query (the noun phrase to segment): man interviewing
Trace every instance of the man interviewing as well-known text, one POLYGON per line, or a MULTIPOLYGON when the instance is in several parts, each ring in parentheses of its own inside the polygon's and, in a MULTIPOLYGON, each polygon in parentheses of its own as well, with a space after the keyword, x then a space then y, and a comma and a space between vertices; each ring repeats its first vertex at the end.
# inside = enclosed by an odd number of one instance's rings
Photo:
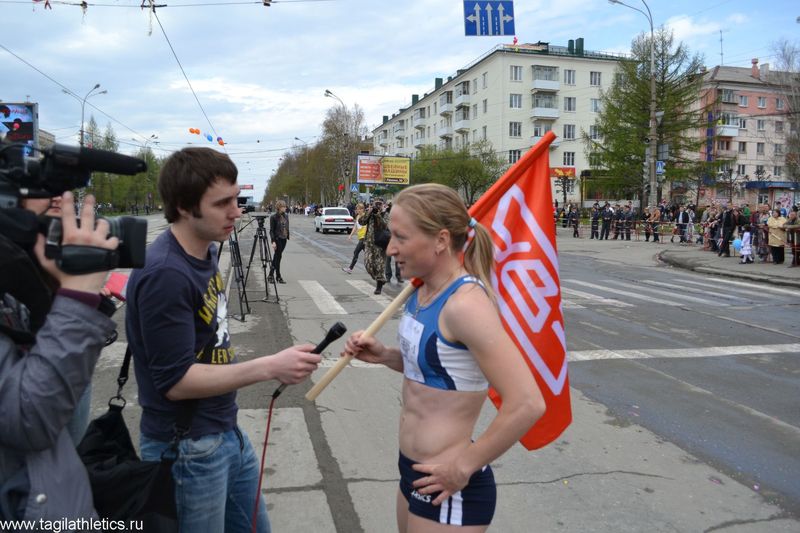
POLYGON ((158 460, 175 434, 174 426, 187 400, 196 400, 196 408, 186 435, 180 435, 179 456, 173 467, 180 531, 196 533, 250 532, 251 513, 258 497, 257 532, 270 531, 265 504, 257 490, 261 471, 250 441, 237 426, 236 390, 268 379, 291 385, 306 379, 322 359, 311 352, 313 345, 300 345, 241 363, 231 345, 227 322, 227 304, 222 279, 217 267, 217 247, 212 243, 226 240, 239 216, 237 170, 228 156, 207 148, 186 148, 171 155, 161 169, 158 186, 164 205, 165 216, 172 225, 149 246, 146 266, 132 275, 128 287, 127 335, 134 358, 140 403, 143 409, 141 424, 141 455, 144 460, 158 460))

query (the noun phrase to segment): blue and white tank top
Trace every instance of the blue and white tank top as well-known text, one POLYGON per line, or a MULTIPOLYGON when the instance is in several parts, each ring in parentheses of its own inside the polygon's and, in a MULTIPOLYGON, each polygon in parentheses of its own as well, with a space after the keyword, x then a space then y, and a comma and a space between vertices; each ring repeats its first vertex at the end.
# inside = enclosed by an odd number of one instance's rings
POLYGON ((488 382, 471 352, 462 343, 452 343, 446 340, 439 329, 438 323, 441 311, 448 299, 458 288, 467 283, 476 283, 483 286, 479 279, 468 275, 456 280, 426 307, 419 307, 417 291, 407 301, 398 332, 398 341, 403 358, 404 374, 408 379, 439 389, 465 391, 482 391, 488 389, 488 382))

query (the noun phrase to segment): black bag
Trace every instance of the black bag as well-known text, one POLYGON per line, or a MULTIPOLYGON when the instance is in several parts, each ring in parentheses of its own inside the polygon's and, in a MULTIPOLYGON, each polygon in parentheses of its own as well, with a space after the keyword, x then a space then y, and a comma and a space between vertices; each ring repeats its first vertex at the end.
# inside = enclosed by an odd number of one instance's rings
POLYGON ((195 409, 187 408, 186 413, 181 413, 179 422, 189 421, 177 424, 176 437, 173 441, 173 446, 165 452, 160 461, 143 461, 137 455, 121 412, 126 403, 121 394, 123 386, 127 382, 131 353, 128 347, 119 375, 117 395, 109 401, 109 411, 91 422, 77 450, 86 468, 92 489, 95 507, 100 517, 112 520, 143 520, 144 531, 159 533, 178 533, 178 527, 174 485, 171 468, 177 458, 178 442, 181 431, 187 431, 195 409))
POLYGON ((376 246, 384 250, 387 248, 391 238, 391 234, 388 228, 378 229, 376 226, 373 236, 373 241, 376 246))

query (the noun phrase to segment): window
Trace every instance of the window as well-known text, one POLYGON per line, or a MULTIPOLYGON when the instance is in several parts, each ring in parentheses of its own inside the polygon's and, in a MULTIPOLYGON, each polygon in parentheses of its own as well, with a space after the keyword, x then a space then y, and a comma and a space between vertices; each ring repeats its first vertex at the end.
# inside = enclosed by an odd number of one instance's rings
POLYGON ((509 150, 509 163, 512 164, 516 163, 520 158, 521 156, 521 150, 509 150))
POLYGON ((487 126, 483 126, 482 129, 482 139, 485 140, 487 139, 487 126))
POLYGON ((575 85, 575 77, 576 72, 575 70, 565 69, 564 72, 564 83, 567 85, 575 85))
POLYGON ((784 125, 783 121, 776 121, 775 124, 775 132, 778 133, 783 133, 784 131, 784 125))
POLYGON ((513 122, 509 122, 509 137, 521 137, 522 122, 517 122, 511 121, 513 122))
POLYGON ((746 142, 738 142, 738 153, 743 154, 747 153, 746 152, 746 142))
POLYGON ((522 66, 516 66, 512 65, 510 68, 510 81, 522 81, 523 71, 522 66))
POLYGON ((762 142, 758 142, 756 151, 757 155, 764 155, 765 151, 765 143, 762 142))
POLYGON ((540 137, 544 136, 547 132, 551 131, 551 123, 534 122, 534 130, 533 137, 540 137))
POLYGON ((718 150, 720 150, 725 151, 730 150, 730 141, 728 140, 718 140, 717 142, 717 146, 718 150))
POLYGON ((598 153, 590 153, 589 156, 589 163, 591 167, 601 167, 602 165, 602 155, 598 153))
POLYGON ((522 94, 510 94, 510 100, 509 104, 510 108, 515 109, 521 109, 522 107, 522 94))
POLYGON ((535 80, 558 81, 558 67, 534 65, 533 68, 533 79, 535 80))
POLYGON ((739 176, 743 176, 746 175, 746 165, 743 164, 739 164, 737 167, 737 172, 739 176))
POLYGON ((601 100, 599 99, 594 98, 590 99, 590 111, 593 112, 600 112, 601 108, 601 100))
POLYGON ((575 164, 575 152, 564 152, 563 157, 563 165, 566 166, 574 166, 575 164))
POLYGON ((477 92, 478 86, 478 82, 477 78, 475 79, 473 79, 472 86, 472 94, 476 94, 477 92))
POLYGON ((777 155, 782 155, 783 153, 783 144, 775 144, 774 147, 774 154, 777 155))
POLYGON ((758 198, 757 203, 760 204, 768 204, 769 202, 769 194, 767 193, 758 193, 758 198))
MULTIPOLYGON (((758 176, 763 177, 764 172, 764 165, 756 165, 755 174, 758 176)), ((767 202, 762 202, 765 203, 767 202)))
POLYGON ((781 177, 782 175, 782 167, 780 166, 774 166, 773 171, 773 176, 777 177, 781 177))
POLYGON ((615 74, 615 83, 618 85, 623 85, 626 81, 626 76, 623 74, 625 73, 617 72, 615 74))
POLYGON ((593 86, 598 86, 598 88, 601 84, 601 72, 591 71, 590 72, 590 85, 593 86))
POLYGON ((598 140, 601 138, 600 134, 600 130, 599 126, 595 125, 591 125, 589 128, 589 136, 591 140, 598 140))
POLYGON ((573 113, 576 109, 576 97, 565 97, 564 100, 564 110, 567 111, 573 111, 573 113))
POLYGON ((776 98, 776 109, 779 110, 783 110, 784 108, 784 101, 780 98, 776 98))
POLYGON ((557 109, 557 98, 555 94, 545 93, 536 93, 533 97, 533 107, 535 108, 539 107, 544 108, 557 109))
POLYGON ((575 138, 575 125, 571 124, 564 124, 563 129, 563 139, 568 140, 574 140, 575 138))
POLYGON ((735 97, 733 89, 719 89, 718 93, 723 103, 735 103, 734 97, 735 97))
POLYGON ((487 113, 488 107, 488 99, 483 99, 482 102, 483 114, 487 113))
POLYGON ((484 72, 482 75, 482 88, 485 89, 487 88, 488 76, 488 72, 484 72))
POLYGON ((739 98, 739 106, 742 107, 747 107, 748 105, 748 96, 742 95, 740 95, 739 98))
POLYGON ((475 129, 473 129, 472 132, 472 136, 473 140, 477 140, 478 138, 477 130, 475 129))
POLYGON ((767 98, 765 97, 760 97, 762 96, 758 97, 758 105, 757 103, 758 108, 765 108, 766 106, 766 102, 767 98))
POLYGON ((738 121, 739 129, 746 129, 746 119, 744 118, 739 118, 738 121))
POLYGON ((760 131, 765 131, 765 127, 766 121, 763 119, 758 119, 757 122, 757 130, 760 131))

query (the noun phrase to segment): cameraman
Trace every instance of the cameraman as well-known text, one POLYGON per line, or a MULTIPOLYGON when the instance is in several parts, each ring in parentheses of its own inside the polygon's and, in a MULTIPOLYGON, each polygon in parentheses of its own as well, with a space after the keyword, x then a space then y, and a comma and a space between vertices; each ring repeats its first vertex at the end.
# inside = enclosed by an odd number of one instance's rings
MULTIPOLYGON (((90 379, 105 340, 113 333, 116 324, 109 318, 114 306, 99 294, 106 276, 105 272, 71 276, 59 270, 54 261, 45 257, 45 237, 37 234, 35 245, 26 249, 12 239, 4 224, 0 233, 0 408, 3 414, 0 418, 0 516, 5 519, 58 520, 96 517, 91 491, 85 469, 76 452, 66 427, 90 379)), ((64 192, 62 207, 63 245, 98 247, 113 250, 120 244, 116 237, 108 237, 108 222, 100 220, 95 228, 93 196, 86 197, 78 226, 76 220, 72 193, 64 192)), ((38 215, 44 214, 51 205, 49 199, 22 199, 22 206, 38 215)), ((11 210, 2 210, 4 222, 23 216, 11 216, 11 210)))

